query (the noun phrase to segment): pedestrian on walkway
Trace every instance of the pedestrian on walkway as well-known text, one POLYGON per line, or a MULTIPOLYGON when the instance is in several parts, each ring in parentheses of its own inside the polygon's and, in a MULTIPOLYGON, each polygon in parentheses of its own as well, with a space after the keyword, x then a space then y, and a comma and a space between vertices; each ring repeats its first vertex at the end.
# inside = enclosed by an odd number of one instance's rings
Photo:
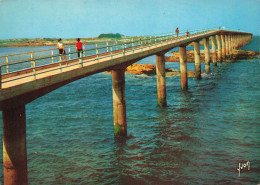
POLYGON ((188 29, 186 32, 186 37, 189 37, 190 35, 188 29))
POLYGON ((179 31, 178 26, 175 31, 175 33, 178 39, 179 31))
POLYGON ((80 38, 75 39, 77 40, 76 47, 76 52, 78 52, 78 58, 80 57, 80 53, 81 53, 83 57, 83 53, 82 50, 83 52, 82 47, 82 42, 80 42, 80 38))
POLYGON ((63 55, 64 57, 65 62, 67 60, 66 58, 66 54, 65 50, 63 42, 62 44, 62 39, 60 38, 59 37, 58 42, 56 48, 60 50, 59 51, 61 61, 63 61, 63 55))

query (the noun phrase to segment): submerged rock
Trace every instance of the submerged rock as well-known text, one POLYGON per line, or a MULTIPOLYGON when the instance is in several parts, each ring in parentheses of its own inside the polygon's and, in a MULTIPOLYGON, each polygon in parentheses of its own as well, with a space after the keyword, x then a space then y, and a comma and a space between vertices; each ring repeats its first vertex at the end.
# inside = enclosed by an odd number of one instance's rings
MULTIPOLYGON (((166 74, 167 77, 176 76, 180 75, 180 72, 176 70, 175 71, 167 73, 166 74)), ((195 72, 193 71, 188 71, 187 73, 188 77, 195 77, 195 72)), ((202 72, 201 70, 201 74, 204 74, 203 70, 202 72)))
POLYGON ((166 73, 166 77, 176 76, 180 75, 180 72, 176 70, 174 70, 174 71, 166 73))

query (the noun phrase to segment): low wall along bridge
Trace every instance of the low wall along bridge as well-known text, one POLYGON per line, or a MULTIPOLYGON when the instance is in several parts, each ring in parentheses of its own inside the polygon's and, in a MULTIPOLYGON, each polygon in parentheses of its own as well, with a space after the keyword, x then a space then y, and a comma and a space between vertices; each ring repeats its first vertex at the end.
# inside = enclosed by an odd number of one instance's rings
POLYGON ((188 89, 186 45, 193 43, 194 47, 195 69, 195 77, 201 79, 200 41, 204 42, 205 60, 205 71, 210 73, 210 61, 214 65, 227 59, 231 53, 233 49, 237 49, 246 44, 252 39, 253 34, 236 30, 223 30, 218 28, 204 30, 192 31, 188 38, 185 33, 180 33, 177 38, 173 33, 168 33, 157 35, 136 37, 125 40, 96 44, 91 48, 83 48, 83 52, 79 58, 76 56, 76 52, 69 49, 69 60, 65 61, 61 61, 58 54, 55 54, 53 49, 0 57, 0 109, 2 110, 3 128, 3 152, 4 184, 28 184, 27 173, 26 130, 26 116, 25 105, 38 98, 56 89, 76 80, 104 71, 111 70, 112 74, 113 105, 114 123, 114 132, 115 136, 127 136, 126 111, 125 88, 125 71, 126 67, 144 58, 152 55, 156 55, 157 93, 158 106, 167 106, 166 95, 165 64, 165 54, 174 48, 179 46, 180 58, 181 89, 188 89), (212 44, 212 59, 210 58, 209 39, 212 44), (16 60, 11 61, 12 58, 16 60))

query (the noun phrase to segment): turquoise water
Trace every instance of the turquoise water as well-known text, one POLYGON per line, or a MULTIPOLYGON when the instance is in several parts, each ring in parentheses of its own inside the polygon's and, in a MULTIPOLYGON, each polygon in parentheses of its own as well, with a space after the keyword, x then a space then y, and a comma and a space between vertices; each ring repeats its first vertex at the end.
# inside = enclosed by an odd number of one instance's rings
MULTIPOLYGON (((148 76, 148 78, 136 78, 135 75, 126 74, 126 93, 128 137, 121 140, 115 140, 113 133, 112 87, 111 75, 102 73, 87 77, 64 86, 26 105, 28 170, 29 184, 150 184, 257 184, 260 180, 260 59, 255 59, 238 61, 237 63, 224 63, 212 68, 212 72, 203 76, 202 80, 198 81, 193 78, 189 78, 189 90, 181 91, 179 76, 166 78, 168 107, 162 108, 157 106, 156 76, 148 76), (243 169, 239 178, 238 176, 238 163, 250 161, 250 170, 243 169)), ((259 36, 242 49, 253 48, 259 51, 259 36)), ((21 48, 0 48, 0 55, 4 55, 7 51, 20 52, 21 48)), ((137 63, 150 63, 155 64, 155 57, 151 56, 137 63)), ((166 66, 175 69, 179 69, 179 63, 167 63, 166 66)), ((3 183, 3 170, 1 159, 0 170, 0 182, 3 183)), ((188 63, 188 70, 194 70, 194 64, 188 63)), ((23 50, 30 51, 30 47, 23 50)), ((201 67, 204 71, 204 63, 201 67)))

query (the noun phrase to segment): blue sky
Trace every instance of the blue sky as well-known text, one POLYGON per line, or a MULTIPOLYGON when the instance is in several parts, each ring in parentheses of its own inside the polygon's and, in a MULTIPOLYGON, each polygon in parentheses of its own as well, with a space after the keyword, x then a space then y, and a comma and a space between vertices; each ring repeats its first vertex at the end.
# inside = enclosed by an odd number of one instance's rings
POLYGON ((177 26, 182 31, 204 28, 223 26, 250 32, 256 35, 260 35, 260 0, 0 0, 0 39, 19 38, 55 38, 60 37, 64 38, 89 37, 96 37, 101 33, 119 33, 130 36, 137 35, 146 35, 159 33, 172 32, 177 26))

